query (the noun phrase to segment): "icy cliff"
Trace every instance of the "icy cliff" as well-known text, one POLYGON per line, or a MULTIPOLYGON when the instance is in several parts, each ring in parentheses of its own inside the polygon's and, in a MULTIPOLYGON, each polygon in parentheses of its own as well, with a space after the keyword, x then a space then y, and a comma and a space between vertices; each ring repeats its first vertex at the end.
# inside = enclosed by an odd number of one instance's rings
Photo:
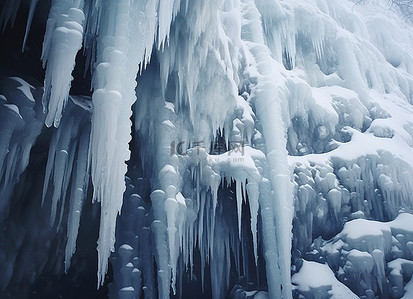
POLYGON ((202 293, 210 297, 258 298, 327 297, 343 298, 406 297, 412 289, 413 255, 413 148, 413 28, 400 9, 383 1, 358 3, 341 0, 280 1, 274 0, 147 0, 141 1, 53 0, 49 7, 35 1, 1 1, 0 27, 8 29, 28 6, 27 25, 24 32, 23 51, 31 52, 31 26, 38 6, 48 11, 47 19, 39 17, 34 22, 45 31, 40 58, 45 69, 44 77, 24 80, 25 74, 3 69, 0 85, 0 262, 5 275, 0 276, 0 291, 7 295, 16 294, 18 286, 36 283, 50 265, 59 273, 77 266, 75 250, 86 237, 78 237, 79 231, 93 233, 92 227, 99 222, 97 249, 97 287, 109 284, 108 293, 112 298, 166 298, 176 295, 189 298, 202 293), (89 96, 70 96, 77 66, 82 69, 93 93, 89 96), (20 213, 28 202, 37 208, 20 213))

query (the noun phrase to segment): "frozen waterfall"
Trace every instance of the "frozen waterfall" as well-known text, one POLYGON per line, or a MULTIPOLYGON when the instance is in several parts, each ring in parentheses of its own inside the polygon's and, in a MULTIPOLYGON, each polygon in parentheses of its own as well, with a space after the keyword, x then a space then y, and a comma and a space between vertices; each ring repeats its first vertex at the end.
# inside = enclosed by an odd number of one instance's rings
POLYGON ((408 298, 413 295, 413 49, 412 1, 290 0, 140 0, 50 0, 4 0, 0 2, 1 46, 5 49, 0 60, 0 263, 0 297, 73 296, 82 289, 65 290, 44 282, 49 277, 75 283, 92 268, 98 279, 86 282, 112 298, 191 298, 195 297, 230 298, 408 298), (11 38, 20 37, 18 46, 11 38))

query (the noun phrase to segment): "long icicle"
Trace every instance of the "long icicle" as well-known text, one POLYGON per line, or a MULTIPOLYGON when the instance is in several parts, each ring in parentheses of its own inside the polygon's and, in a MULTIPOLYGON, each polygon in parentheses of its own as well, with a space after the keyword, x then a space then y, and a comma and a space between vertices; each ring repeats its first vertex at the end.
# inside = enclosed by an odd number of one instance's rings
POLYGON ((114 251, 116 219, 121 210, 125 185, 124 179, 127 169, 125 162, 130 159, 129 143, 131 139, 131 106, 136 101, 135 86, 139 66, 145 58, 145 47, 144 40, 135 35, 139 31, 141 11, 142 7, 132 0, 118 0, 105 3, 100 3, 102 11, 102 17, 107 19, 106 24, 99 25, 98 56, 98 62, 94 76, 93 86, 94 92, 92 96, 93 105, 91 142, 90 147, 91 173, 94 190, 93 201, 101 202, 101 215, 98 245, 98 286, 104 284, 104 276, 107 271, 109 254, 114 251))
POLYGON ((242 39, 247 42, 247 48, 251 55, 256 60, 254 65, 257 73, 257 84, 252 87, 251 101, 256 109, 256 115, 261 121, 262 127, 266 142, 266 155, 269 168, 269 178, 271 182, 273 198, 272 206, 276 228, 276 239, 278 254, 278 261, 281 277, 279 282, 273 275, 268 275, 268 279, 272 278, 276 281, 268 282, 269 285, 273 284, 282 286, 282 292, 283 298, 292 298, 291 280, 290 276, 293 202, 292 193, 290 189, 290 178, 288 162, 288 155, 286 147, 285 126, 282 117, 281 102, 285 95, 285 91, 277 84, 283 85, 284 81, 282 77, 274 71, 277 63, 271 56, 270 51, 265 44, 260 15, 252 0, 243 0, 243 21, 242 39))

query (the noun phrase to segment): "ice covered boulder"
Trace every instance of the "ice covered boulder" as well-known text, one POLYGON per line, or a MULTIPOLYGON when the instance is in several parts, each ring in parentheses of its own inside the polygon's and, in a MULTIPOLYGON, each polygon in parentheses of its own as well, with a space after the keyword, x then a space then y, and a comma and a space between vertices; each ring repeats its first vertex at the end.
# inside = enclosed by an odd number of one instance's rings
POLYGON ((342 298, 358 298, 349 288, 336 279, 332 270, 325 264, 303 260, 303 263, 300 270, 292 276, 292 281, 294 292, 296 292, 298 297, 307 298, 333 298, 337 299, 342 298))

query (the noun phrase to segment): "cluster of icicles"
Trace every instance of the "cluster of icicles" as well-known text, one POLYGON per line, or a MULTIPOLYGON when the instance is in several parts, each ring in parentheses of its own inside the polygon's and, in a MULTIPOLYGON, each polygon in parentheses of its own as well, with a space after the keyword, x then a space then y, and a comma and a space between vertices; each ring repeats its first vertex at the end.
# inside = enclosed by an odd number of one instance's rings
MULTIPOLYGON (((322 103, 317 97, 348 103, 349 109, 358 108, 352 103, 359 103, 365 112, 348 116, 353 127, 360 129, 369 121, 367 108, 373 90, 379 94, 390 93, 405 101, 413 92, 412 63, 407 52, 393 58, 394 51, 382 54, 365 42, 370 36, 369 28, 352 11, 352 4, 347 1, 313 1, 300 5, 293 1, 291 5, 268 0, 214 0, 210 1, 170 0, 53 0, 46 26, 42 58, 46 70, 43 103, 46 126, 59 127, 68 99, 76 55, 82 47, 92 71, 92 112, 90 133, 79 136, 80 155, 76 167, 75 192, 71 193, 66 254, 66 270, 74 253, 82 206, 86 193, 89 172, 93 183, 93 200, 101 203, 101 215, 98 245, 98 285, 103 284, 110 254, 115 250, 115 232, 117 217, 122 208, 131 134, 139 135, 144 142, 140 151, 142 166, 150 171, 152 221, 151 230, 156 246, 155 250, 159 298, 165 298, 176 289, 178 259, 183 257, 187 266, 192 268, 194 247, 199 248, 202 262, 214 259, 214 234, 224 232, 216 228, 215 213, 220 203, 218 188, 226 183, 235 182, 238 232, 241 239, 242 202, 248 201, 255 264, 259 256, 264 257, 268 290, 271 298, 291 298, 290 268, 293 207, 293 196, 287 145, 293 154, 301 148, 299 132, 293 132, 291 120, 296 114, 307 121, 307 127, 317 126, 320 140, 332 138, 342 116, 330 106, 322 103), (207 145, 222 138, 227 152, 217 154, 198 144, 207 145), (383 65, 387 63, 383 55, 402 69, 370 68, 374 59, 383 65), (178 143, 186 148, 185 155, 170 147, 178 143), (230 146, 234 143, 242 145, 242 152, 230 146), (131 132, 132 109, 136 132, 131 132), (203 227, 204 216, 208 218, 209 227, 203 227), (338 86, 328 93, 323 87, 338 86), (297 64, 301 68, 290 72, 297 64), (367 55, 360 49, 369 49, 367 55)), ((56 150, 56 154, 49 155, 44 191, 53 180, 52 219, 54 224, 58 202, 64 201, 71 169, 64 166, 73 163, 65 150, 56 150)), ((7 1, 0 17, 0 26, 15 18, 20 1, 7 1)), ((72 124, 52 141, 52 147, 62 143, 67 147, 76 129, 72 124)), ((37 1, 31 0, 26 40, 37 1)), ((347 109, 344 103, 336 109, 347 109)))
MULTIPOLYGON (((217 205, 217 192, 221 179, 235 180, 237 187, 238 224, 241 231, 241 207, 248 194, 251 210, 251 227, 254 238, 254 253, 257 260, 257 219, 259 205, 263 211, 264 245, 270 291, 274 297, 291 297, 290 279, 291 199, 288 191, 289 181, 285 133, 282 121, 280 103, 274 100, 276 94, 283 92, 276 89, 271 68, 263 66, 269 62, 275 63, 266 47, 259 12, 252 1, 174 1, 158 0, 74 1, 53 0, 49 15, 43 44, 42 59, 46 70, 43 100, 46 126, 59 127, 68 97, 77 53, 83 47, 92 68, 93 101, 90 141, 87 145, 88 134, 81 138, 81 147, 88 148, 88 156, 80 155, 82 166, 77 181, 78 187, 72 196, 68 226, 68 241, 66 251, 66 270, 74 252, 82 205, 87 190, 86 173, 90 171, 93 185, 93 200, 101 203, 100 233, 98 243, 98 285, 103 284, 110 254, 114 251, 116 219, 121 209, 127 169, 126 161, 130 158, 131 123, 132 107, 136 100, 136 79, 139 72, 144 72, 150 61, 152 53, 156 53, 159 65, 159 95, 170 114, 174 114, 174 107, 189 112, 191 133, 177 137, 208 142, 217 138, 217 132, 236 130, 237 141, 251 143, 251 136, 254 132, 253 113, 246 100, 238 95, 238 85, 243 84, 238 77, 239 64, 234 58, 240 50, 240 30, 249 46, 243 50, 258 60, 246 62, 259 66, 255 70, 259 79, 249 101, 254 102, 266 136, 266 159, 260 150, 258 163, 266 162, 258 170, 252 157, 235 166, 226 158, 208 165, 203 163, 209 153, 202 149, 203 158, 198 160, 198 197, 201 180, 212 193, 213 213, 217 205), (234 108, 241 113, 232 124, 234 108), (174 105, 164 99, 174 93, 174 105), (214 111, 216 104, 223 106, 219 111, 214 111), (274 135, 272 128, 273 124, 278 128, 274 135)), ((183 163, 177 155, 172 155, 164 147, 170 144, 170 134, 181 128, 171 122, 172 115, 167 115, 156 130, 158 149, 154 168, 156 181, 151 197, 155 220, 162 227, 154 230, 158 260, 158 295, 163 298, 169 296, 171 286, 175 293, 177 262, 180 253, 189 247, 183 243, 184 230, 193 225, 184 223, 189 216, 180 214, 186 210, 182 187, 183 163), (167 253, 163 248, 166 241, 167 253)), ((52 177, 54 186, 51 223, 55 221, 57 205, 66 195, 68 154, 64 149, 49 157, 45 183, 45 195, 52 177)), ((14 18, 21 3, 16 1, 5 5, 1 19, 2 25, 14 18)), ((31 0, 25 43, 27 38, 37 1, 31 0)), ((63 134, 57 137, 70 142, 70 134, 63 134)), ((51 143, 58 148, 59 139, 51 143)), ((209 252, 213 247, 213 235, 211 241, 209 252)), ((246 151, 254 151, 248 144, 246 151)))

